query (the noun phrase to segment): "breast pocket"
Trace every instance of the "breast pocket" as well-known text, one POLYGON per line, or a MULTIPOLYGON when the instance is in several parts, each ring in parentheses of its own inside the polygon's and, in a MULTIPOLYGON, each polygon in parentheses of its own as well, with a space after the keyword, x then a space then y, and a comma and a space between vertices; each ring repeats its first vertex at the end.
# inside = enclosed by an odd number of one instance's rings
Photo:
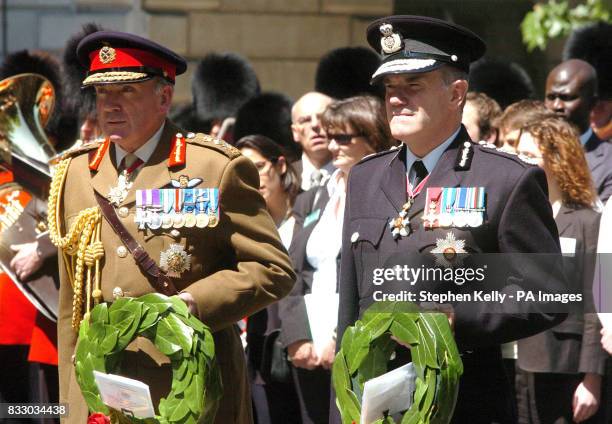
POLYGON ((380 261, 382 257, 381 244, 385 229, 387 228, 387 221, 382 219, 368 218, 364 218, 354 220, 350 222, 350 240, 355 264, 356 274, 359 278, 359 281, 366 283, 371 280, 371 276, 374 268, 381 266, 380 261))

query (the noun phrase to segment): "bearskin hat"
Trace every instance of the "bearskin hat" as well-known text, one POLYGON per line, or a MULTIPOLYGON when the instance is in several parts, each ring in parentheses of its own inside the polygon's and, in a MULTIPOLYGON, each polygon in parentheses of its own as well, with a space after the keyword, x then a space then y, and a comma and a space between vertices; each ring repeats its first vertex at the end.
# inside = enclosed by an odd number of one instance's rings
POLYGON ((383 98, 384 92, 382 84, 370 85, 370 79, 380 65, 381 59, 377 53, 367 47, 342 47, 330 51, 321 58, 316 71, 315 82, 315 90, 336 99, 341 99, 364 94, 368 94, 383 98))
POLYGON ((189 103, 178 106, 171 111, 170 115, 170 119, 180 128, 187 132, 192 132, 196 133, 199 132, 209 134, 211 129, 211 122, 202 120, 198 115, 193 104, 189 103))
POLYGON ((612 24, 604 22, 597 22, 574 30, 568 39, 564 47, 563 60, 574 59, 581 59, 591 64, 596 70, 598 75, 599 89, 599 96, 604 99, 612 99, 612 24))
POLYGON ((94 23, 88 23, 83 25, 81 31, 72 35, 65 44, 62 60, 62 69, 63 85, 66 101, 66 105, 69 110, 81 119, 83 119, 95 112, 95 92, 92 88, 81 89, 82 83, 86 76, 87 70, 79 61, 76 52, 78 44, 83 38, 92 33, 104 30, 102 27, 94 23))
POLYGON ((254 97, 244 104, 238 111, 234 128, 234 140, 238 140, 243 137, 249 135, 263 135, 269 137, 284 148, 287 152, 291 162, 300 158, 301 152, 298 143, 294 143, 291 127, 291 110, 293 103, 288 97, 282 94, 273 92, 266 92, 254 97))
POLYGON ((260 86, 257 76, 250 63, 241 55, 234 53, 210 53, 197 64, 192 81, 192 93, 196 111, 200 118, 205 121, 222 120, 228 117, 234 117, 241 106, 251 98, 260 93, 260 86))
POLYGON ((20 50, 7 56, 0 67, 0 80, 23 73, 33 73, 42 75, 53 85, 55 94, 54 109, 45 128, 45 131, 52 141, 56 150, 60 151, 68 147, 76 139, 77 125, 76 119, 68 113, 66 113, 65 98, 62 88, 61 74, 59 61, 48 53, 40 51, 34 51, 20 50))
POLYGON ((470 91, 482 92, 492 98, 504 109, 510 104, 514 103, 521 100, 534 98, 534 86, 530 77, 524 69, 516 63, 512 62, 507 62, 497 59, 483 58, 472 64, 470 68, 469 81, 469 87, 470 91))

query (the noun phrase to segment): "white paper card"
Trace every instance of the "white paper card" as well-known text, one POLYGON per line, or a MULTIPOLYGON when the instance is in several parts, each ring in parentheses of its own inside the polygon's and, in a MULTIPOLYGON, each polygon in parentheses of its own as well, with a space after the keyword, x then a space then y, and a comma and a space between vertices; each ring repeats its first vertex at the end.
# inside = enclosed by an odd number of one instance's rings
POLYGON ((304 295, 308 318, 314 347, 317 355, 321 356, 324 348, 329 344, 333 337, 334 331, 337 325, 338 309, 339 298, 337 293, 326 293, 314 294, 310 293, 304 295))
POLYGON ((110 407, 128 414, 132 414, 136 417, 141 418, 154 417, 155 414, 148 385, 137 380, 132 379, 117 375, 104 373, 94 370, 94 378, 102 399, 103 403, 110 407))
POLYGON ((598 315, 602 325, 602 327, 607 328, 612 328, 612 313, 599 313, 598 315))
POLYGON ((413 401, 413 394, 416 382, 416 373, 412 362, 365 382, 362 402, 361 419, 360 424, 369 424, 384 417, 383 412, 388 410, 389 416, 410 408, 413 401))
POLYGON ((576 239, 574 238, 561 237, 559 238, 560 242, 561 251, 564 256, 573 256, 575 255, 576 245, 576 239))

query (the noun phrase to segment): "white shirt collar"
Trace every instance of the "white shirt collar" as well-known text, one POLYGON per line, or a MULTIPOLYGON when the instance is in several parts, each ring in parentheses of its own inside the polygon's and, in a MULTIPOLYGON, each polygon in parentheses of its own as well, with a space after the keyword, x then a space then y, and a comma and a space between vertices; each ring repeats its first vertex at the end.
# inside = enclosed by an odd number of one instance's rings
POLYGON ((430 152, 424 157, 420 158, 413 154, 407 146, 406 151, 406 171, 408 175, 413 164, 416 160, 421 160, 427 169, 428 173, 432 172, 441 156, 458 134, 462 126, 459 126, 455 132, 447 139, 445 141, 430 152))
MULTIPOLYGON (((149 160, 153 153, 161 137, 165 125, 165 121, 161 126, 148 141, 133 153, 135 155, 145 163, 149 160)), ((123 159, 128 153, 117 144, 115 144, 115 155, 116 163, 119 165, 123 159)))
POLYGON ((345 181, 342 177, 343 173, 340 169, 336 169, 331 175, 327 183, 326 188, 328 192, 330 199, 333 194, 339 191, 345 192, 346 190, 345 181))
POLYGON ((593 133, 593 131, 591 127, 589 127, 589 128, 586 132, 581 135, 580 136, 580 141, 583 146, 586 144, 591 137, 593 133))
MULTIPOLYGON (((317 170, 317 169, 305 153, 302 153, 302 175, 301 173, 302 189, 306 190, 310 189, 310 177, 313 172, 317 170)), ((318 169, 323 175, 323 178, 329 177, 335 170, 335 169, 331 160, 330 162, 326 163, 322 168, 318 169)))

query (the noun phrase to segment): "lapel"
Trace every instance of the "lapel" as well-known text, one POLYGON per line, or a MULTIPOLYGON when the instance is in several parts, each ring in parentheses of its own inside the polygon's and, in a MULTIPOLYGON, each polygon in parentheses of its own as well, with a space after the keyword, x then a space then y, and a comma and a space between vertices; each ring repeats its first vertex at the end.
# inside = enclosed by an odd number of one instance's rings
MULTIPOLYGON (((175 173, 168 168, 168 161, 171 145, 171 141, 174 136, 179 130, 174 124, 166 120, 164 129, 156 148, 147 162, 138 174, 135 179, 132 187, 129 191, 126 198, 119 206, 128 205, 135 202, 135 194, 137 190, 159 188, 169 184, 171 178, 175 178, 175 173)), ((117 169, 114 158, 113 149, 109 149, 101 162, 97 172, 91 180, 91 185, 96 191, 105 196, 108 194, 109 189, 117 183, 118 176, 117 169)))
POLYGON ((455 165, 459 151, 459 147, 461 147, 465 141, 471 142, 466 130, 463 127, 455 139, 443 153, 431 173, 420 194, 416 196, 415 201, 409 212, 409 219, 423 211, 425 204, 426 193, 428 187, 457 187, 461 184, 463 172, 455 170, 455 165))
POLYGON ((398 214, 407 199, 406 175, 405 152, 406 146, 403 142, 401 146, 397 151, 385 168, 380 184, 381 190, 387 198, 398 214))
POLYGON ((559 236, 563 236, 564 232, 569 228, 573 221, 571 214, 574 212, 574 209, 569 208, 562 203, 562 204, 556 217, 555 220, 558 230, 559 236))

